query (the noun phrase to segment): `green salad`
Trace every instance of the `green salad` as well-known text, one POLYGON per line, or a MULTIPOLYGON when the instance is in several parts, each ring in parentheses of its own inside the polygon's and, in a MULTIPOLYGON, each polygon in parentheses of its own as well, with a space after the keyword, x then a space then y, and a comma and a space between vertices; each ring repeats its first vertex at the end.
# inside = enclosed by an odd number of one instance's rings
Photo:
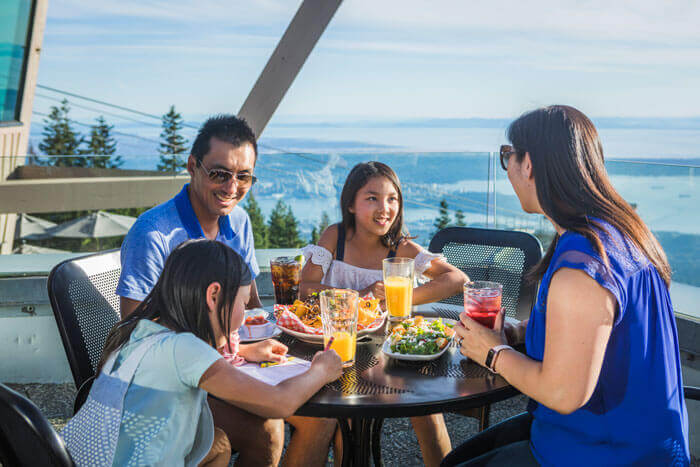
POLYGON ((449 324, 443 323, 441 319, 430 321, 425 320, 422 316, 417 316, 413 318, 405 320, 393 329, 389 338, 391 351, 395 353, 421 355, 428 355, 438 353, 446 347, 454 334, 452 327, 449 324))

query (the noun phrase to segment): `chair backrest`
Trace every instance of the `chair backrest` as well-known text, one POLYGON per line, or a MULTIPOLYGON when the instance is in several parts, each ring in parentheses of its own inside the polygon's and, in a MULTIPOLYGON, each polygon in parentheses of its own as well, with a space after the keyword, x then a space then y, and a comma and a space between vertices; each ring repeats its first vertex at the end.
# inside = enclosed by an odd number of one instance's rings
MULTIPOLYGON (((463 227, 449 227, 438 232, 430 242, 429 250, 434 253, 442 253, 450 264, 456 266, 465 273, 474 281, 478 280, 493 281, 503 284, 502 306, 506 308, 506 315, 522 320, 528 317, 536 296, 537 284, 528 284, 524 279, 525 272, 542 258, 542 248, 538 239, 532 235, 525 232, 463 227)), ((463 306, 463 294, 457 294, 440 302, 463 306)))
POLYGON ((48 283, 48 294, 77 389, 81 387, 82 383, 95 374, 107 336, 112 327, 120 320, 120 311, 119 298, 115 293, 121 270, 119 249, 65 261, 55 266, 49 274, 48 283))
POLYGON ((75 465, 63 441, 35 404, 17 392, 0 383, 0 464, 7 466, 55 466, 66 467, 75 465))

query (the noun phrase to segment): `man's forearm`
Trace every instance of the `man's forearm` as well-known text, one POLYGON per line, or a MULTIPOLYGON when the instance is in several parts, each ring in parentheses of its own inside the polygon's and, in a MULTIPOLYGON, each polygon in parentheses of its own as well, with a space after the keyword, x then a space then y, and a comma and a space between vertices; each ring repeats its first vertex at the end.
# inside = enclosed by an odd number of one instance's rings
POLYGON ((254 279, 251 283, 250 297, 248 302, 245 307, 248 309, 258 308, 262 308, 262 304, 258 294, 257 285, 254 279))
POLYGON ((126 317, 132 313, 142 301, 135 300, 125 297, 120 297, 120 313, 122 319, 126 317))

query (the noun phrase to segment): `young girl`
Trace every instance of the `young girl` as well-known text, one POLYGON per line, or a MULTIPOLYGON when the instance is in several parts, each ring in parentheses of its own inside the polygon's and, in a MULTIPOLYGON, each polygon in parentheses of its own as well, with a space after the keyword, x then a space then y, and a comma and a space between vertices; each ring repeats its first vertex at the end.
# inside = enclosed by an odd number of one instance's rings
MULTIPOLYGON (((229 346, 228 336, 242 324, 251 281, 250 272, 239 255, 222 243, 202 239, 185 242, 171 253, 153 290, 134 312, 117 324, 108 336, 96 379, 87 401, 62 433, 77 465, 195 465, 226 466, 230 462, 231 448, 224 432, 214 426, 211 412, 207 403, 207 393, 260 417, 279 419, 291 416, 302 404, 325 384, 338 378, 343 373, 340 358, 332 351, 317 353, 308 371, 272 387, 248 376, 226 361, 216 349, 229 346)), ((261 360, 280 359, 286 348, 278 345, 261 345, 258 353, 261 360)))
MULTIPOLYGON (((310 245, 304 248, 304 255, 309 258, 302 272, 301 295, 332 287, 349 288, 360 291, 361 296, 371 291, 376 298, 385 299, 383 280, 382 259, 390 257, 405 257, 414 258, 416 276, 423 274, 432 280, 414 289, 413 294, 413 304, 429 303, 460 293, 467 278, 461 271, 445 262, 443 257, 426 251, 405 236, 403 222, 403 202, 400 184, 397 176, 390 167, 380 162, 370 162, 357 164, 351 171, 347 178, 341 194, 342 223, 330 226, 322 234, 317 245, 310 245)), ((451 448, 450 442, 442 414, 411 418, 421 449, 425 464, 429 466, 438 465, 451 448)))

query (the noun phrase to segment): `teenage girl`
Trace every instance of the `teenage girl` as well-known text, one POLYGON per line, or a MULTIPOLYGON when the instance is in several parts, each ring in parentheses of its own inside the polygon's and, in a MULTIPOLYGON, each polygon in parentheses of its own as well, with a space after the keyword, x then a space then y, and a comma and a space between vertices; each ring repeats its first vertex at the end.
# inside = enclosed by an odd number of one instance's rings
MULTIPOLYGON (((211 412, 207 403, 207 393, 260 417, 279 419, 288 417, 325 384, 338 378, 342 373, 341 359, 333 351, 317 352, 308 371, 274 386, 267 385, 245 374, 226 361, 216 349, 228 347, 230 334, 241 326, 250 291, 251 274, 242 258, 225 244, 202 239, 186 241, 169 255, 160 278, 147 298, 128 316, 120 321, 109 334, 88 400, 62 433, 77 465, 111 464, 116 465, 145 464, 152 465, 229 465, 231 448, 224 432, 214 426, 211 412), (136 370, 123 381, 113 376, 130 366, 136 370), (119 390, 124 394, 123 403, 119 403, 119 390), (141 354, 140 363, 131 357, 141 354)), ((279 360, 287 348, 277 343, 260 346, 258 358, 262 360, 279 360)))
MULTIPOLYGON (((463 285, 468 279, 461 271, 447 263, 441 255, 431 254, 406 237, 403 224, 403 199, 398 177, 390 167, 380 162, 368 162, 355 165, 346 179, 341 195, 342 222, 328 227, 322 234, 317 245, 310 245, 304 248, 304 256, 309 259, 302 272, 301 293, 304 297, 314 291, 335 287, 358 290, 362 296, 371 291, 376 298, 386 299, 382 277, 382 259, 392 257, 414 257, 416 277, 421 274, 432 280, 413 290, 413 304, 419 304, 433 302, 462 292, 463 285)), ((452 447, 442 414, 411 418, 426 465, 436 467, 452 447)))

